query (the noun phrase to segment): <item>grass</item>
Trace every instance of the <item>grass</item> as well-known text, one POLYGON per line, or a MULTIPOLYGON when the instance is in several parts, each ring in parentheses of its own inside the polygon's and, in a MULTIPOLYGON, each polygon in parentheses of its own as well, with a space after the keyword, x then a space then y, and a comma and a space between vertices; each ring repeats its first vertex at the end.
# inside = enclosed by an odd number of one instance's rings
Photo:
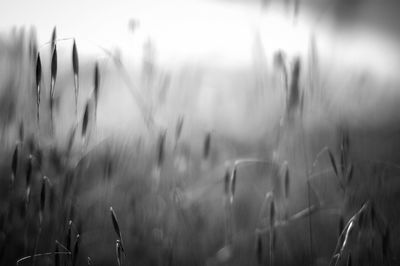
MULTIPOLYGON (((305 75, 301 58, 289 58, 281 51, 276 56, 276 73, 283 77, 278 94, 283 104, 282 112, 277 112, 273 131, 277 138, 236 140, 213 130, 206 130, 187 114, 177 113, 171 126, 160 126, 155 118, 156 103, 147 101, 132 90, 135 102, 139 107, 148 134, 134 136, 130 139, 99 137, 98 120, 102 106, 102 90, 108 89, 104 83, 107 64, 94 63, 92 84, 87 86, 82 81, 85 71, 78 58, 79 42, 72 40, 57 40, 55 27, 51 39, 51 55, 47 58, 43 47, 30 58, 20 57, 25 76, 10 78, 23 80, 12 87, 13 91, 24 90, 24 81, 34 90, 13 95, 3 94, 5 101, 18 101, 18 108, 8 108, 2 116, 11 118, 8 124, 4 122, 2 140, 5 145, 1 154, 0 261, 3 265, 200 265, 394 265, 398 262, 396 257, 398 229, 396 222, 399 218, 387 204, 393 204, 397 198, 391 179, 396 176, 397 162, 365 160, 362 144, 357 143, 357 130, 343 122, 329 123, 315 119, 314 111, 324 109, 300 82, 305 75), (64 100, 70 105, 74 118, 64 139, 56 118, 62 116, 58 101, 65 96, 61 90, 71 88, 73 98, 64 100), (72 41, 70 61, 63 61, 58 49, 72 41), (58 73, 63 64, 68 65, 68 76, 58 73), (43 97, 49 100, 49 109, 41 107, 43 97), (48 79, 50 88, 43 86, 48 79), (72 86, 62 86, 69 81, 72 86), (308 158, 313 158, 311 166, 308 158)), ((155 79, 156 62, 146 62, 146 70, 151 66, 151 73, 145 73, 147 89, 156 93, 159 88, 147 79, 155 79)), ((127 87, 132 88, 132 81, 122 63, 113 60, 127 87)))

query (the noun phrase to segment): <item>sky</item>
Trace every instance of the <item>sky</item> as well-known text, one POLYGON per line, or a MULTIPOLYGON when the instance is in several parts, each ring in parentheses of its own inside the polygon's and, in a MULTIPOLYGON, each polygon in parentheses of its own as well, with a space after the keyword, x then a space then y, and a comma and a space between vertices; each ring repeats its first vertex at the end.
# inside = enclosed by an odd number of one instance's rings
POLYGON ((6 32, 14 25, 28 27, 33 24, 37 30, 39 43, 46 43, 50 38, 52 29, 56 25, 58 38, 76 38, 80 46, 80 51, 91 52, 96 44, 109 49, 119 48, 126 57, 139 57, 144 43, 150 38, 157 47, 159 59, 169 64, 180 63, 186 60, 197 62, 213 60, 216 64, 237 66, 249 64, 252 59, 251 51, 256 35, 260 34, 265 50, 271 53, 281 49, 293 54, 307 52, 311 34, 317 34, 321 50, 325 50, 321 56, 336 57, 335 51, 339 50, 343 54, 342 59, 351 65, 360 62, 365 63, 382 70, 384 65, 395 65, 399 57, 396 46, 398 45, 396 15, 399 4, 392 0, 383 0, 381 4, 368 0, 365 5, 359 5, 360 1, 301 0, 300 19, 294 28, 284 11, 271 1, 267 9, 261 10, 261 1, 183 0, 114 0, 71 0, 67 1, 43 0, 34 1, 20 0, 1 0, 0 5, 0 32, 6 32), (368 53, 371 64, 365 60, 365 53, 368 53), (321 21, 317 20, 319 13, 323 14, 321 21))

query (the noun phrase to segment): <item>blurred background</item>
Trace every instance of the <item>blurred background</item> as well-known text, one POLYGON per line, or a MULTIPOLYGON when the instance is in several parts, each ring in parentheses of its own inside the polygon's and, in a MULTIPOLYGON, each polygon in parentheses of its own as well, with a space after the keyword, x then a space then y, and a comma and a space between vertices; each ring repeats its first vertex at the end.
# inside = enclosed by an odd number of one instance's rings
POLYGON ((188 0, 44 1, 5 0, 0 3, 0 118, 2 150, 0 154, 1 188, 0 220, 1 232, 1 265, 10 265, 21 259, 20 264, 61 265, 331 265, 337 246, 344 246, 336 265, 347 265, 350 256, 354 265, 396 265, 400 217, 397 211, 400 116, 398 111, 400 76, 400 25, 397 17, 400 10, 400 2, 393 0, 247 0, 188 0), (356 216, 358 228, 345 246, 340 234, 365 202, 368 207, 364 218, 356 216), (74 43, 77 51, 74 68, 74 43), (112 215, 118 218, 116 228, 112 215))

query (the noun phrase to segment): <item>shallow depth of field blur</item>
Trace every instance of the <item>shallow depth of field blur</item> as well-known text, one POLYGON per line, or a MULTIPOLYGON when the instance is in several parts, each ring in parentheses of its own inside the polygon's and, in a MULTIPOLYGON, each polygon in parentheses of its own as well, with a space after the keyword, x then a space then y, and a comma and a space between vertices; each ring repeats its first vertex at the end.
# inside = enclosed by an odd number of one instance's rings
POLYGON ((272 1, 183 0, 85 1, 18 1, 0 2, 0 265, 340 265, 398 265, 400 261, 400 180, 400 75, 400 25, 397 18, 400 6, 395 0, 292 0, 272 1))

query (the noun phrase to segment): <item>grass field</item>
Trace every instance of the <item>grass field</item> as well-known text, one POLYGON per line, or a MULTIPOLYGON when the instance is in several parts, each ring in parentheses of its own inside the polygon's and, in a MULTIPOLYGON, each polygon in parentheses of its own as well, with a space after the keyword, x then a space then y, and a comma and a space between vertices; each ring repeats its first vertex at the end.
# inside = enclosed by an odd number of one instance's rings
MULTIPOLYGON (((396 85, 376 83, 372 77, 330 76, 323 83, 322 76, 330 71, 317 63, 318 55, 293 57, 282 51, 276 53, 265 71, 245 70, 222 71, 215 69, 183 67, 176 72, 157 65, 154 48, 150 42, 145 46, 141 63, 133 72, 116 52, 94 47, 100 56, 81 55, 79 40, 57 38, 55 29, 48 44, 38 44, 33 33, 16 30, 0 41, 0 117, 1 121, 0 182, 0 265, 302 265, 399 265, 400 212, 398 208, 400 163, 399 159, 400 129, 396 85), (211 84, 225 88, 215 93, 211 84)), ((262 53, 255 48, 256 57, 262 53)), ((257 61, 256 70, 262 69, 257 61)))

